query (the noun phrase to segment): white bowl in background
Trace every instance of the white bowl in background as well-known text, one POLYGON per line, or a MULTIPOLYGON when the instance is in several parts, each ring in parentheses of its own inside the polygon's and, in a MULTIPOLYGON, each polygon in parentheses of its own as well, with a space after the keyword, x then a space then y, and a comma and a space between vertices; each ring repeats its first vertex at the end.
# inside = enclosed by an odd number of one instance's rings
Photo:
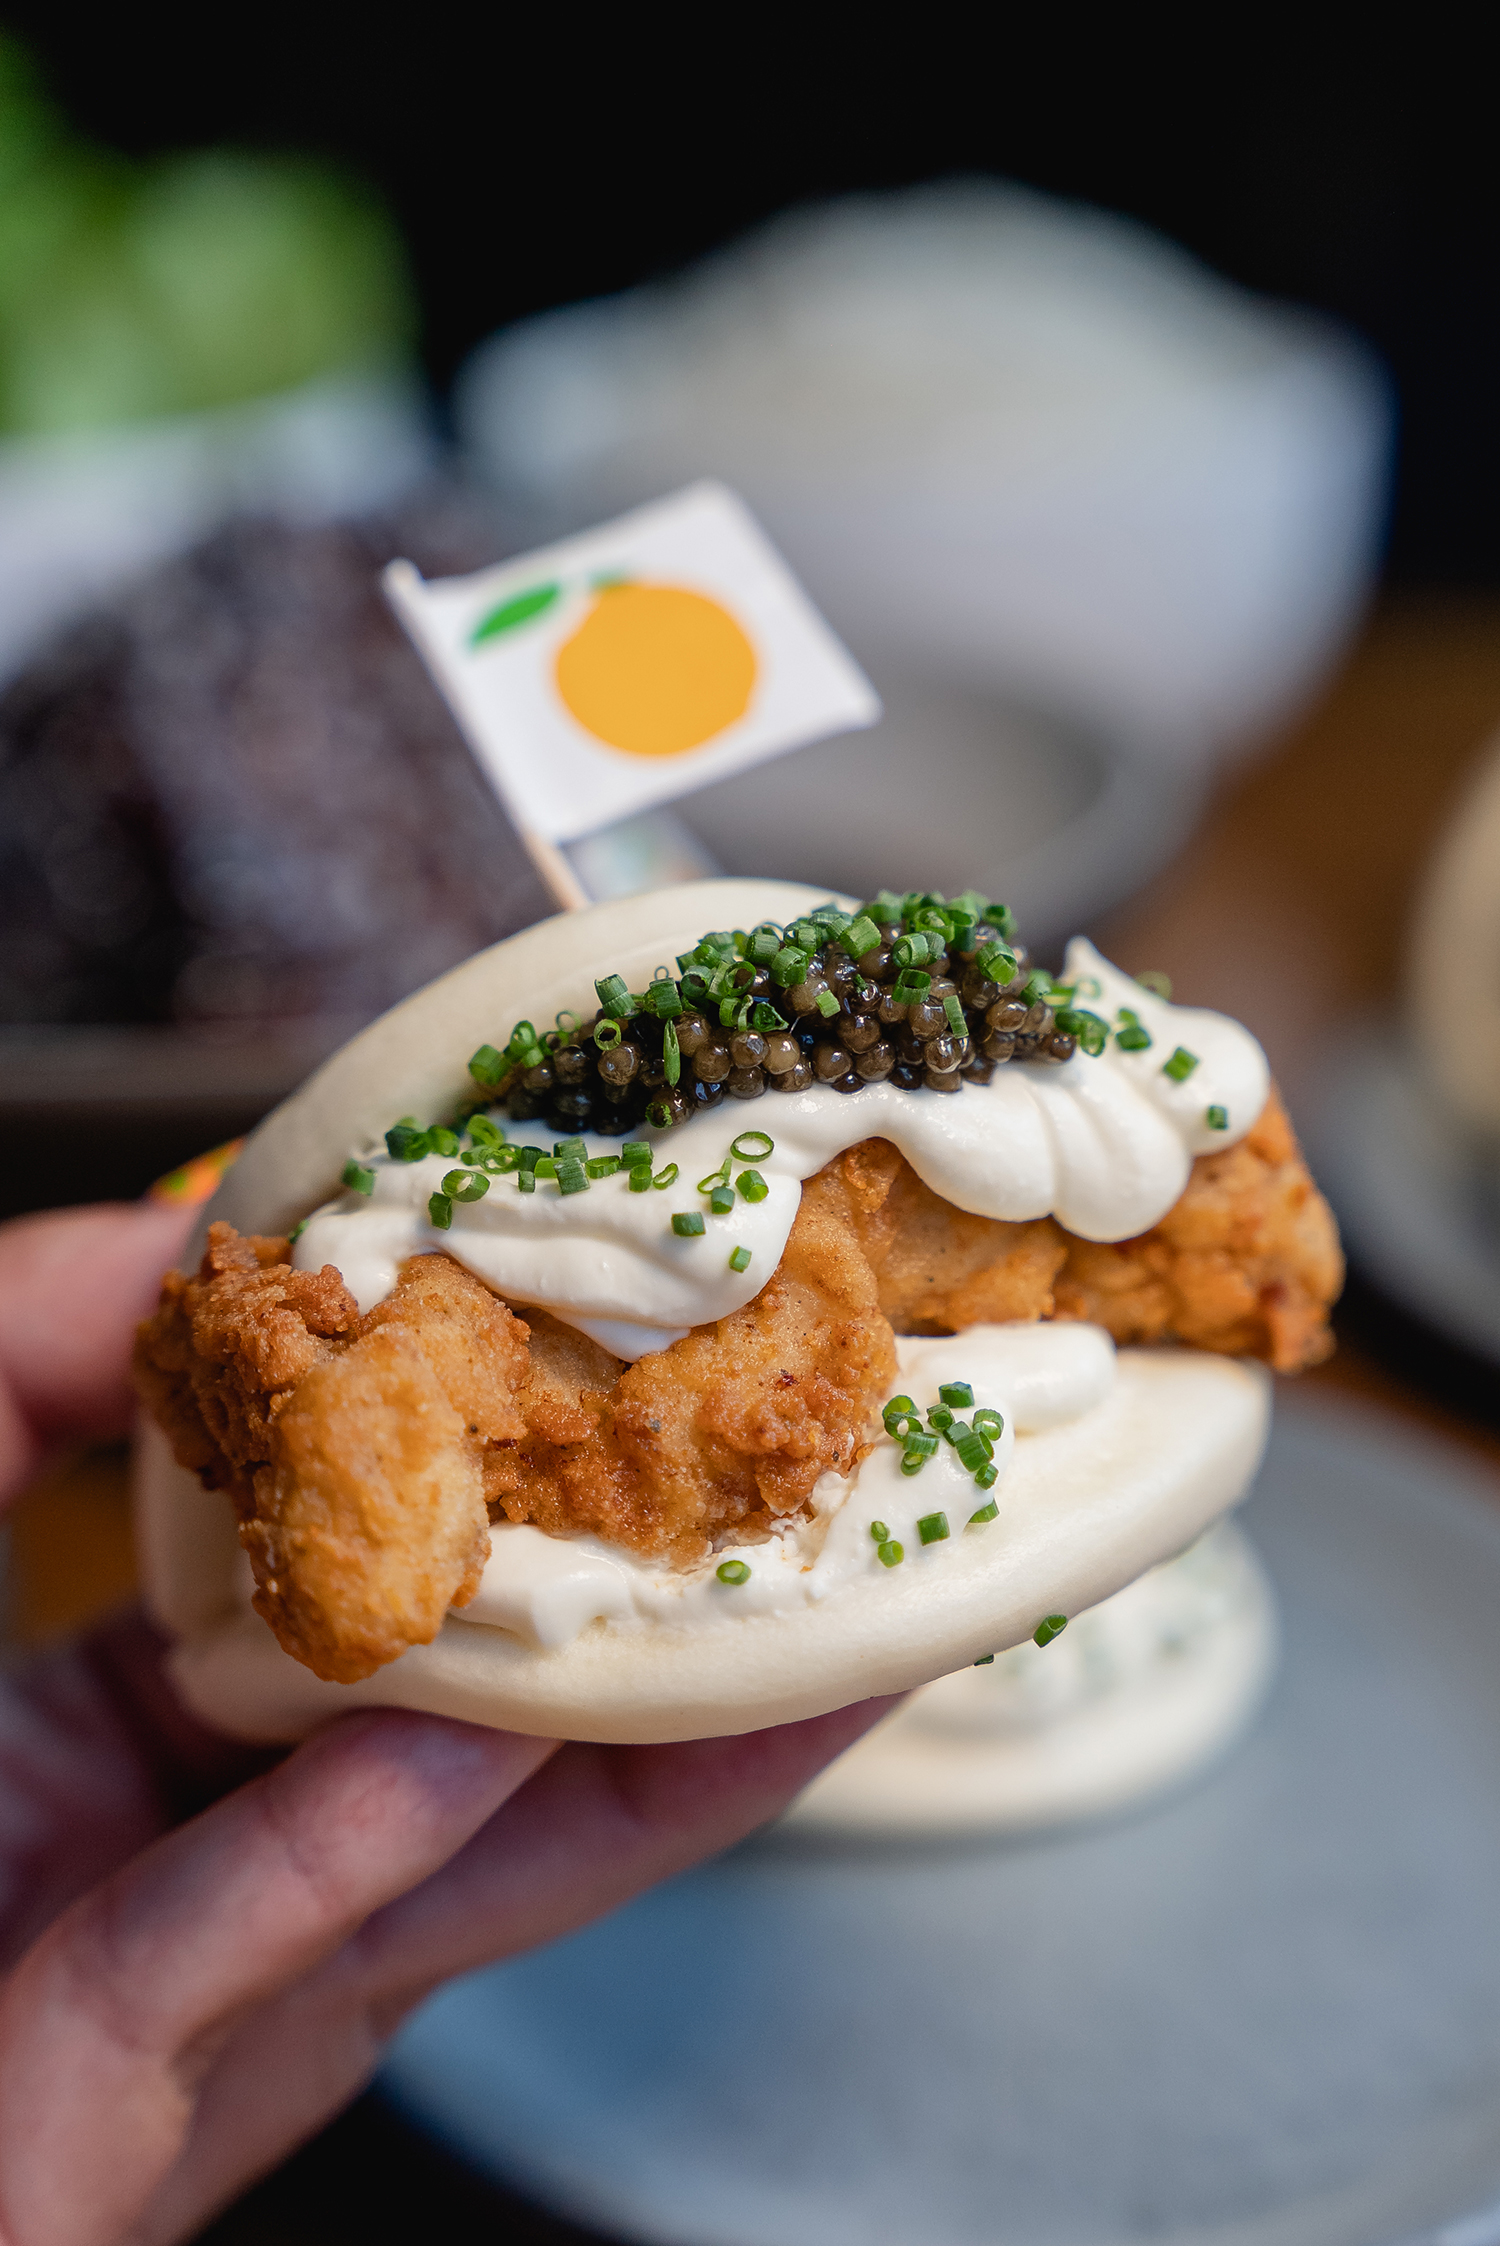
POLYGON ((1382 539, 1393 422, 1390 386, 1369 353, 1329 324, 1255 300, 1136 224, 994 181, 939 184, 792 212, 671 281, 542 315, 496 336, 473 356, 455 392, 461 438, 483 474, 539 538, 595 521, 705 474, 721 477, 743 493, 855 653, 873 669, 945 679, 1144 739, 1178 768, 1266 730, 1307 694, 1339 651, 1367 593, 1382 539))

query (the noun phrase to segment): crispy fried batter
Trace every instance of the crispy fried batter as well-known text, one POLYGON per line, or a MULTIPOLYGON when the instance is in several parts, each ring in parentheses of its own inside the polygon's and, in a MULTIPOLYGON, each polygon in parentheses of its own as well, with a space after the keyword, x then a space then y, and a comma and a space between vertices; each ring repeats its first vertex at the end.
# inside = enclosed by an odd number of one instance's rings
POLYGON ((864 1438, 872 1407, 894 1380, 895 1360, 890 1325, 879 1309, 872 1272, 859 1249, 846 1183, 835 1164, 808 1182, 781 1263, 766 1287, 744 1308, 623 1370, 603 1350, 541 1313, 529 1313, 534 1333, 532 1377, 518 1399, 528 1424, 525 1440, 491 1458, 486 1487, 500 1511, 555 1533, 588 1529, 647 1554, 690 1560, 727 1538, 762 1536, 777 1518, 799 1510, 822 1472, 850 1470, 864 1438))
POLYGON ((1197 1159, 1181 1199, 1158 1225, 1131 1241, 1102 1245, 1079 1240, 1050 1218, 1016 1225, 960 1213, 929 1190, 887 1143, 868 1140, 845 1156, 863 1247, 877 1274, 881 1307, 899 1332, 957 1332, 974 1323, 1057 1317, 1098 1322, 1122 1345, 1176 1339, 1227 1354, 1254 1355, 1287 1373, 1321 1361, 1332 1349, 1326 1314, 1342 1283, 1342 1260, 1332 1217, 1305 1167, 1279 1098, 1273 1093, 1251 1133, 1226 1152, 1197 1159))
POLYGON ((487 1554, 489 1517, 534 1523, 549 1533, 593 1532, 644 1554, 686 1562, 799 1511, 822 1472, 851 1470, 896 1371, 893 1332, 955 1332, 975 1323, 1060 1318, 1096 1320, 1122 1344, 1174 1338, 1293 1370, 1328 1353, 1326 1314, 1342 1275, 1335 1231, 1274 1094, 1252 1133, 1234 1149, 1196 1161, 1186 1191, 1162 1222, 1136 1240, 1104 1247, 1078 1240, 1050 1219, 1012 1225, 969 1216, 938 1199, 885 1142, 864 1141, 807 1182, 779 1269, 745 1308, 628 1367, 547 1312, 528 1311, 526 1322, 445 1254, 411 1258, 391 1295, 363 1319, 336 1270, 294 1273, 286 1241, 242 1237, 218 1223, 197 1276, 168 1275, 157 1314, 140 1328, 136 1382, 183 1463, 234 1497, 257 1584, 255 1603, 286 1649, 322 1676, 352 1682, 436 1634, 446 1609, 472 1598, 487 1554))
POLYGON ((234 1496, 257 1587, 254 1602, 286 1649, 326 1679, 353 1682, 437 1633, 449 1604, 464 1604, 477 1588, 489 1544, 482 1461, 488 1444, 516 1438, 524 1425, 512 1397, 528 1371, 527 1328, 486 1288, 447 1257, 419 1257, 406 1264, 391 1295, 363 1320, 333 1266, 311 1275, 291 1271, 286 1240, 241 1239, 228 1225, 216 1224, 198 1276, 168 1275, 159 1311, 141 1327, 136 1353, 137 1385, 170 1436, 179 1461, 234 1496))

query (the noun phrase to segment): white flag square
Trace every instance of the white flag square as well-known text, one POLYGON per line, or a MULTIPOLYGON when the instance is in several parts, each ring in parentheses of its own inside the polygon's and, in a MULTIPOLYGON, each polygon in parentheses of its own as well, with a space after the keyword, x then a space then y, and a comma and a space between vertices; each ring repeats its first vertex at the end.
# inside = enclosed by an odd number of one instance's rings
POLYGON ((409 562, 391 564, 385 587, 482 764, 522 831, 562 844, 799 745, 876 722, 881 705, 867 680, 813 606, 741 501, 719 484, 701 483, 598 528, 466 577, 424 581, 409 562))

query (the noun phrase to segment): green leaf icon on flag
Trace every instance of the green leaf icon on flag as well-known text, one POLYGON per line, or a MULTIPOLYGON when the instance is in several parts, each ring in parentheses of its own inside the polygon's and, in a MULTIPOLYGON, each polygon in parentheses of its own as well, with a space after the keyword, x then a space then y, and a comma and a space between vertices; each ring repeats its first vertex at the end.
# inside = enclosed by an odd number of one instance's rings
POLYGON ((507 600, 488 612, 470 633, 469 645, 476 648, 525 623, 550 608, 559 597, 562 589, 558 583, 552 582, 531 588, 507 600))

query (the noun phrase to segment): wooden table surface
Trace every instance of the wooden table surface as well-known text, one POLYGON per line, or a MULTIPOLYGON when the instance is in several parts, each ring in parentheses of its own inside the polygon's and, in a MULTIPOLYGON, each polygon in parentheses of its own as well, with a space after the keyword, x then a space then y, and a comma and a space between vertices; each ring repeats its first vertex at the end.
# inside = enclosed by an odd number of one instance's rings
MULTIPOLYGON (((1435 598, 1386 603, 1316 707, 1266 754, 1223 781, 1190 848, 1148 891, 1089 932, 1125 967, 1166 969, 1183 1000, 1216 1006, 1243 1019, 1264 1042, 1293 1111, 1315 1075, 1320 1044, 1348 1013, 1398 1004, 1407 907, 1433 840, 1500 717, 1500 600, 1435 598)), ((583 2236, 491 2195, 366 2105, 215 2225, 215 2246, 250 2246, 250 2241, 395 2238, 419 2215, 428 2229, 474 2220, 502 2239, 563 2241, 583 2236)), ((133 1580, 124 1454, 101 1451, 63 1464, 23 1498, 12 1517, 7 1609, 11 1643, 33 1644, 74 1626, 129 1591, 133 1580)), ((1500 1432, 1446 1406, 1408 1377, 1392 1349, 1361 1346, 1342 1332, 1339 1353, 1308 1380, 1364 1399, 1443 1434, 1493 1469, 1500 1499, 1500 1432)))

